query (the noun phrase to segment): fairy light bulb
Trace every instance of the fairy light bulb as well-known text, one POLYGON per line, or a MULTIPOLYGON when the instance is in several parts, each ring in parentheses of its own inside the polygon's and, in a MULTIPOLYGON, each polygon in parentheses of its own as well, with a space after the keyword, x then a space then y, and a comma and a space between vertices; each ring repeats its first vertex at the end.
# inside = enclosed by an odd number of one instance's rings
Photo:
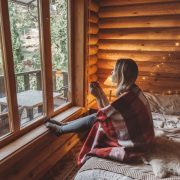
POLYGON ((144 80, 146 80, 146 77, 144 76, 141 78, 144 80))
POLYGON ((180 44, 178 41, 177 43, 176 41, 175 46, 179 46, 180 44))
POLYGON ((172 91, 170 90, 168 90, 168 94, 171 94, 172 91))

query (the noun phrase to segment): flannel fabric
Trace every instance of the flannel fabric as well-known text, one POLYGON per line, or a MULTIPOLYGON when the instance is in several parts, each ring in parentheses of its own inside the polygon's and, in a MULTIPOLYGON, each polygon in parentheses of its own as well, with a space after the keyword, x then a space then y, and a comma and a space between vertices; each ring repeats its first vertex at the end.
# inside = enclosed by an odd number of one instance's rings
POLYGON ((121 161, 127 162, 132 161, 139 158, 149 147, 154 138, 154 132, 152 116, 148 102, 141 90, 135 84, 130 90, 124 93, 116 100, 111 104, 106 107, 99 110, 97 114, 97 119, 90 131, 88 136, 80 152, 78 159, 78 164, 80 165, 84 163, 88 156, 86 155, 92 155, 104 158, 108 158, 121 161))

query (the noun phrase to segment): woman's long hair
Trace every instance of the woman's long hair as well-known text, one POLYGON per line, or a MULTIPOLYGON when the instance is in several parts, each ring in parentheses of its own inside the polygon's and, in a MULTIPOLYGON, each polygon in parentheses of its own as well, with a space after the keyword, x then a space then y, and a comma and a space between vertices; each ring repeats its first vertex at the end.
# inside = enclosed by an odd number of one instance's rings
POLYGON ((115 73, 117 80, 117 85, 116 96, 118 96, 122 93, 130 89, 132 85, 134 85, 135 82, 137 78, 138 74, 138 67, 134 60, 130 59, 118 59, 115 66, 115 73))

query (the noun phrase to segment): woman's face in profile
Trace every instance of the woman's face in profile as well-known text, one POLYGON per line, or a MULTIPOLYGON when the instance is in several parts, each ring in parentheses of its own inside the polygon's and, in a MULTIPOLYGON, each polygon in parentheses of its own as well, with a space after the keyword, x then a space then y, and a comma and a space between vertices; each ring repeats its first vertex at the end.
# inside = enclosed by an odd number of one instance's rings
POLYGON ((115 83, 117 83, 117 74, 115 70, 115 67, 112 72, 111 79, 112 77, 112 82, 115 83))

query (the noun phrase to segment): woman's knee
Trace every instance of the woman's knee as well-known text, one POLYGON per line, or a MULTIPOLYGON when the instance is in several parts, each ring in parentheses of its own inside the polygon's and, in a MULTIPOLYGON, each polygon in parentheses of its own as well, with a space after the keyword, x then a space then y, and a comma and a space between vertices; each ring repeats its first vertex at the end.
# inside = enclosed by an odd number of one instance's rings
POLYGON ((89 115, 88 119, 88 123, 89 125, 93 125, 96 120, 97 114, 98 113, 94 113, 90 115, 89 115))

